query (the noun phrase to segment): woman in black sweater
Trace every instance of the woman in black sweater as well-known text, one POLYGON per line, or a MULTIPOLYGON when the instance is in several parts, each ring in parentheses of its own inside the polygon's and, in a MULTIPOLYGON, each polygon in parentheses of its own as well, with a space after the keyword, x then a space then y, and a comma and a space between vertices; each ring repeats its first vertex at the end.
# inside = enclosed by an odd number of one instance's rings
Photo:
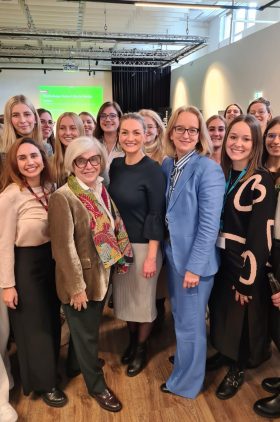
POLYGON ((145 136, 145 124, 142 117, 136 113, 131 113, 121 117, 120 126, 119 141, 122 148, 125 153, 125 157, 115 158, 110 166, 110 184, 109 191, 112 198, 116 204, 124 221, 133 248, 134 262, 131 266, 127 275, 113 275, 114 310, 117 317, 127 322, 130 335, 129 345, 122 357, 122 363, 128 364, 127 376, 135 376, 142 370, 146 362, 146 341, 152 328, 152 323, 157 316, 155 303, 157 278, 161 267, 161 255, 158 243, 164 238, 165 185, 164 176, 159 165, 144 154, 143 147, 145 136))

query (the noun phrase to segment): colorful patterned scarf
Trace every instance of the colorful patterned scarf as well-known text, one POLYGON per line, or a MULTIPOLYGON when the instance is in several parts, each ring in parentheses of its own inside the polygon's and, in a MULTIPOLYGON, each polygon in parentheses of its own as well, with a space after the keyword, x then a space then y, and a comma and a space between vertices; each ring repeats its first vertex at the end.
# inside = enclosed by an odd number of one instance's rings
POLYGON ((126 273, 130 264, 133 262, 133 257, 132 248, 122 219, 117 208, 111 199, 105 187, 102 184, 101 196, 107 209, 110 211, 114 219, 115 225, 115 230, 113 230, 110 220, 104 208, 100 203, 92 192, 84 190, 79 184, 75 176, 72 175, 68 177, 68 185, 71 190, 79 199, 81 201, 92 217, 90 227, 94 243, 99 256, 105 268, 109 268, 116 263, 117 273, 126 273))

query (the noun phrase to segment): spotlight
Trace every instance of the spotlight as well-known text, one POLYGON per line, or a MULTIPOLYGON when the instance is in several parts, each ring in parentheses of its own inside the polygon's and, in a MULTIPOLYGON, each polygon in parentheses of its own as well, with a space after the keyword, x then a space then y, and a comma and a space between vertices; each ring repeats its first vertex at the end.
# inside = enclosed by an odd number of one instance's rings
POLYGON ((178 63, 180 61, 177 59, 175 59, 175 62, 178 63))
POLYGON ((98 60, 96 60, 95 65, 98 66, 98 62, 99 64, 98 60))
POLYGON ((41 62, 41 64, 44 64, 44 59, 42 57, 41 62))
POLYGON ((44 70, 44 74, 46 74, 47 73, 45 68, 44 70))
POLYGON ((89 70, 88 75, 91 76, 91 71, 90 72, 89 70))

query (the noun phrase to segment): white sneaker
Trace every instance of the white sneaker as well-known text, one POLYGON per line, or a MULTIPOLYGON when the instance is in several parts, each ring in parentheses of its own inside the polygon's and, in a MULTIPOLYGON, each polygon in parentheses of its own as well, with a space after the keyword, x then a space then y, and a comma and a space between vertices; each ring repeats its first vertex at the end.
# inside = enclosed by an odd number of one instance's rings
POLYGON ((3 422, 15 422, 18 420, 18 416, 17 413, 13 407, 8 403, 4 403, 4 404, 0 406, 0 421, 3 422))

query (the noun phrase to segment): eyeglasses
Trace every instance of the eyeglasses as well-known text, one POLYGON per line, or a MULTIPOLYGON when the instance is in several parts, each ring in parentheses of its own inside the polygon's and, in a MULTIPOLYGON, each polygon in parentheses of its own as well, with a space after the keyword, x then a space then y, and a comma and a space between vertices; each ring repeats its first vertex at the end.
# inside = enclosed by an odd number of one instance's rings
POLYGON ((177 134, 184 135, 186 131, 190 137, 198 134, 199 130, 198 128, 186 128, 182 126, 174 126, 174 128, 173 128, 177 134))
POLYGON ((107 114, 106 113, 102 113, 101 115, 100 113, 100 119, 102 120, 106 120, 108 118, 111 120, 113 120, 117 118, 119 116, 115 113, 111 113, 107 114))
POLYGON ((249 114, 254 115, 258 114, 259 115, 263 115, 268 111, 264 110, 258 110, 256 111, 250 111, 249 114))
POLYGON ((272 141, 276 140, 277 136, 280 141, 280 134, 274 133, 267 133, 266 135, 266 139, 270 141, 272 141))
POLYGON ((75 165, 79 168, 82 169, 86 167, 88 163, 88 162, 92 165, 90 166, 95 166, 100 165, 101 161, 101 156, 99 155, 94 155, 87 159, 86 159, 82 157, 77 157, 74 161, 75 165))
POLYGON ((43 120, 40 119, 42 125, 47 125, 51 126, 55 124, 54 123, 52 120, 45 120, 41 119, 43 120))

